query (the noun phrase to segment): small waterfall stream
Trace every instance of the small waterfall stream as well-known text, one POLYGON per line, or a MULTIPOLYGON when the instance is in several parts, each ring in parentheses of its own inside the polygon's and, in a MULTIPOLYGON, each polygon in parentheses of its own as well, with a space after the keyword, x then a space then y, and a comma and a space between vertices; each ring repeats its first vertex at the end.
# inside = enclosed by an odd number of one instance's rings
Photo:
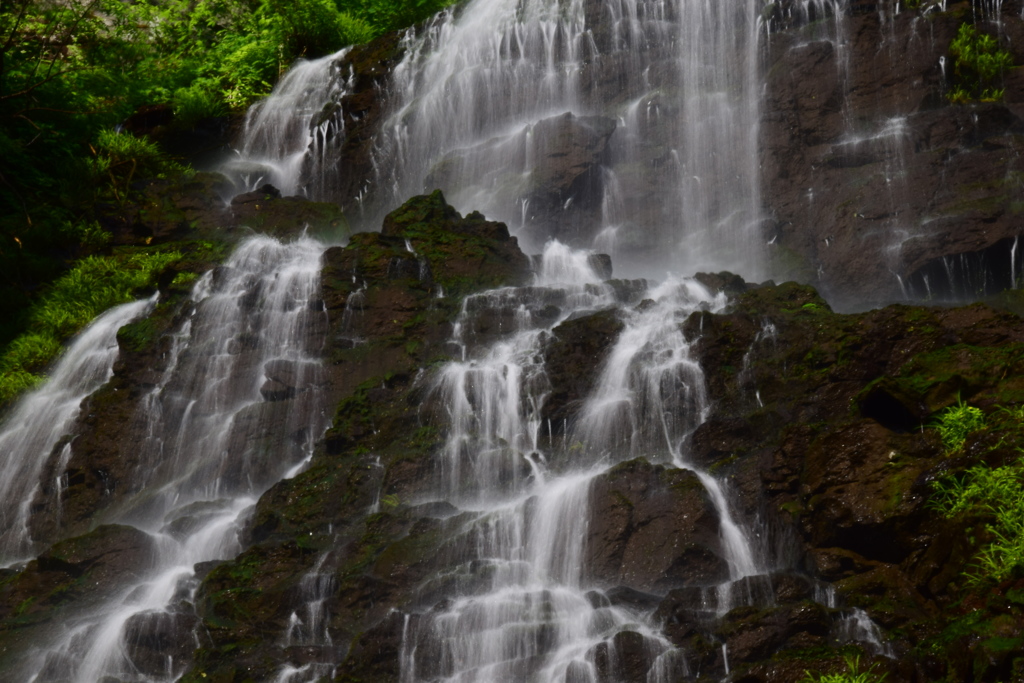
MULTIPOLYGON (((82 401, 110 379, 118 350, 116 335, 121 327, 149 313, 157 301, 153 298, 112 308, 100 316, 72 341, 53 369, 46 383, 22 398, 0 426, 0 495, 7 504, 0 508, 0 563, 7 565, 23 560, 35 549, 28 528, 29 507, 40 487, 40 477, 54 450, 79 414, 82 401)), ((60 458, 71 444, 63 444, 60 458)))
MULTIPOLYGON (((93 683, 109 676, 121 681, 153 682, 177 680, 189 662, 195 616, 187 606, 196 587, 195 564, 230 557, 240 550, 237 533, 241 521, 263 491, 302 464, 326 427, 317 354, 323 343, 325 316, 318 303, 321 243, 305 238, 286 244, 267 237, 254 237, 241 244, 224 265, 200 279, 194 287, 192 312, 176 336, 163 377, 138 408, 142 444, 131 444, 136 465, 132 494, 107 521, 135 526, 152 538, 151 568, 142 570, 136 583, 120 587, 120 593, 66 621, 56 643, 36 651, 28 681, 93 683), (153 661, 136 644, 160 637, 177 642, 182 655, 178 661, 171 655, 153 661), (267 425, 278 437, 267 441, 267 425)), ((152 302, 141 302, 132 308, 115 309, 93 325, 97 334, 80 339, 105 349, 120 325, 150 308, 152 302)), ((58 375, 50 383, 56 388, 63 379, 58 375)))
MULTIPOLYGON (((225 163, 221 170, 233 180, 240 192, 252 191, 267 183, 274 185, 285 195, 308 194, 310 189, 301 183, 302 169, 310 152, 324 151, 324 137, 331 125, 344 127, 344 119, 331 109, 319 107, 324 94, 339 96, 349 85, 337 72, 336 62, 350 50, 346 48, 337 53, 309 61, 299 60, 275 87, 273 95, 252 106, 246 116, 241 147, 237 152, 237 157, 225 163)), ((321 188, 313 187, 313 195, 322 194, 321 188)))

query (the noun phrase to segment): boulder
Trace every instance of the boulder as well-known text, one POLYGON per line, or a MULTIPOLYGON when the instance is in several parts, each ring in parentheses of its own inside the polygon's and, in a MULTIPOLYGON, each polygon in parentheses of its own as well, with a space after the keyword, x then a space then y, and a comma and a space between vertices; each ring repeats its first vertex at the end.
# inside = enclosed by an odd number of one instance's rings
POLYGON ((729 577, 718 536, 719 517, 698 477, 689 471, 652 465, 640 459, 621 464, 595 479, 591 491, 591 521, 588 531, 584 564, 588 581, 611 586, 624 585, 643 591, 663 590, 687 584, 714 585, 729 577))

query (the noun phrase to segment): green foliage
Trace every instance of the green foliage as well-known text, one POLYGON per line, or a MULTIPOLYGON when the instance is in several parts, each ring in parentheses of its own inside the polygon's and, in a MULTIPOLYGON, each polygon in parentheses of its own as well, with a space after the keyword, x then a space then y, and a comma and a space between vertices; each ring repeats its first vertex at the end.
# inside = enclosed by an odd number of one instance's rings
POLYGON ((386 0, 338 0, 343 9, 362 19, 379 33, 400 29, 420 22, 453 4, 455 0, 406 0, 402 1, 386 0))
POLYGON ((140 251, 109 257, 89 257, 79 262, 76 267, 55 282, 30 311, 29 331, 14 339, 0 355, 0 404, 4 404, 42 380, 42 371, 59 353, 64 342, 84 327, 99 314, 112 306, 131 301, 138 290, 150 286, 163 269, 182 258, 180 251, 140 251))
POLYGON ((101 197, 108 192, 120 203, 126 199, 132 181, 139 177, 160 177, 170 173, 187 173, 186 169, 164 155, 156 143, 146 138, 108 129, 99 131, 95 144, 91 149, 94 153, 93 158, 87 161, 95 183, 101 188, 101 197))
POLYGON ((944 478, 933 485, 933 506, 949 518, 963 514, 979 514, 993 519, 985 528, 993 540, 981 549, 976 559, 978 572, 966 575, 971 583, 999 582, 1018 574, 1024 567, 1024 457, 1013 464, 995 468, 980 463, 962 474, 944 478))
POLYGON ((985 427, 985 417, 981 410, 959 401, 956 405, 949 408, 938 418, 935 427, 939 433, 947 453, 959 451, 964 445, 969 434, 985 427))
POLYGON ((953 60, 953 87, 946 97, 954 103, 964 103, 972 100, 991 101, 1001 100, 1004 94, 1004 89, 996 86, 1005 70, 1013 66, 1012 58, 1009 52, 999 47, 998 42, 994 37, 981 33, 971 24, 962 24, 950 47, 950 54, 953 60))
POLYGON ((148 139, 114 131, 142 106, 168 106, 175 115, 174 126, 189 129, 207 119, 230 113, 239 114, 256 99, 265 95, 295 58, 314 58, 422 20, 449 4, 450 0, 160 0, 136 3, 119 0, 6 0, 0 3, 0 158, 4 162, 0 170, 0 346, 26 331, 29 309, 47 287, 78 259, 105 250, 111 237, 102 227, 107 216, 126 206, 139 179, 185 171, 148 139))
POLYGON ((827 674, 805 672, 806 676, 798 683, 881 683, 886 677, 885 673, 879 674, 874 671, 876 665, 872 664, 867 670, 860 670, 860 656, 846 656, 844 659, 847 669, 846 671, 827 674))
POLYGON ((174 117, 174 126, 186 129, 193 128, 203 120, 226 115, 230 102, 225 102, 226 94, 219 92, 215 84, 208 79, 198 79, 189 87, 177 89, 174 93, 172 101, 174 117))
POLYGON ((267 0, 266 9, 282 18, 281 42, 285 54, 298 56, 303 55, 317 56, 334 52, 348 43, 341 27, 340 13, 333 0, 301 0, 297 2, 280 0, 267 0))

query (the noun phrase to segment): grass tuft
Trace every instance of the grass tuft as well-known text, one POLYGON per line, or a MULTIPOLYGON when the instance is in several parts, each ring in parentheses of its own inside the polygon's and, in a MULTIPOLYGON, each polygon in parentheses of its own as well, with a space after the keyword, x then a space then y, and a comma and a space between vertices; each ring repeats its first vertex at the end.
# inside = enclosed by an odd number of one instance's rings
POLYGON ((860 670, 860 655, 856 656, 848 656, 844 658, 847 669, 846 671, 826 674, 805 671, 806 676, 798 683, 881 683, 886 677, 885 673, 874 673, 875 665, 873 664, 865 670, 860 670))
POLYGON ((939 480, 934 484, 932 505, 948 518, 963 514, 979 514, 992 519, 985 527, 992 540, 982 548, 976 558, 977 571, 965 575, 970 583, 975 585, 1002 581, 1024 571, 1024 457, 1012 464, 994 468, 984 463, 976 465, 960 475, 955 475, 939 480))

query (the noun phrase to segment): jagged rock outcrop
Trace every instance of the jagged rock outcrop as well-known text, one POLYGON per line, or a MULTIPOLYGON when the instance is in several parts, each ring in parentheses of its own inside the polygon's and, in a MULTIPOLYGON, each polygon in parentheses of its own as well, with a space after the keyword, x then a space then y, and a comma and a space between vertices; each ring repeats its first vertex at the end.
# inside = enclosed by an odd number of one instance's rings
POLYGON ((445 532, 459 521, 444 522, 456 510, 438 506, 407 506, 437 478, 428 454, 439 445, 440 431, 429 413, 431 387, 420 367, 451 357, 451 326, 462 305, 458 297, 484 288, 525 282, 531 265, 503 224, 486 221, 477 213, 462 218, 437 192, 411 200, 388 216, 381 232, 354 235, 347 247, 333 247, 324 254, 323 298, 331 325, 325 351, 331 404, 336 406, 333 423, 309 469, 275 486, 260 501, 245 536, 252 549, 214 569, 200 590, 198 608, 213 641, 198 651, 192 676, 232 677, 241 665, 268 678, 281 665, 282 651, 267 647, 257 633, 284 632, 296 601, 300 577, 325 550, 324 568, 337 578, 329 602, 329 626, 339 634, 337 652, 306 652, 309 661, 337 661, 352 644, 347 671, 378 680, 395 679, 402 623, 391 613, 394 606, 443 594, 443 585, 416 591, 427 576, 441 568, 445 558, 460 551, 445 532), (258 601, 239 603, 237 589, 243 583, 258 601), (235 655, 222 654, 240 645, 235 655))
MULTIPOLYGON (((979 305, 958 309, 934 309, 894 306, 858 315, 835 315, 811 288, 790 284, 753 289, 738 295, 727 314, 696 313, 685 323, 705 367, 721 370, 707 375, 714 413, 692 436, 692 458, 725 473, 747 515, 768 521, 767 542, 780 565, 833 585, 841 608, 862 608, 882 628, 895 659, 883 665, 899 680, 961 680, 963 658, 978 660, 975 680, 996 680, 1008 659, 985 660, 988 644, 979 636, 948 647, 945 640, 966 613, 960 604, 973 550, 964 521, 945 520, 933 507, 932 482, 980 457, 991 463, 1011 462, 1011 445, 1020 439, 1019 424, 998 421, 990 430, 1003 438, 980 435, 959 459, 949 459, 932 427, 934 415, 960 400, 983 407, 998 418, 997 405, 1015 405, 1023 396, 1016 376, 1024 355, 1024 328, 1019 317, 979 305)), ((796 615, 776 622, 770 610, 756 615, 726 615, 726 623, 740 617, 763 634, 747 660, 787 658, 778 653, 843 640, 839 614, 812 619, 797 642, 787 644, 796 615)), ((776 664, 754 664, 743 680, 794 680, 795 670, 776 664)), ((822 611, 805 589, 780 602, 786 609, 822 611)), ((981 624, 997 617, 1001 597, 977 614, 981 624)), ((720 626, 716 636, 737 652, 730 626, 720 626)), ((1024 627, 1015 611, 1015 630, 1024 627)))
POLYGON ((715 585, 727 579, 729 575, 718 536, 720 519, 699 478, 689 471, 650 465, 646 460, 633 460, 622 464, 597 478, 591 489, 591 519, 584 563, 587 579, 597 585, 624 586, 643 592, 659 592, 682 584, 715 585))

